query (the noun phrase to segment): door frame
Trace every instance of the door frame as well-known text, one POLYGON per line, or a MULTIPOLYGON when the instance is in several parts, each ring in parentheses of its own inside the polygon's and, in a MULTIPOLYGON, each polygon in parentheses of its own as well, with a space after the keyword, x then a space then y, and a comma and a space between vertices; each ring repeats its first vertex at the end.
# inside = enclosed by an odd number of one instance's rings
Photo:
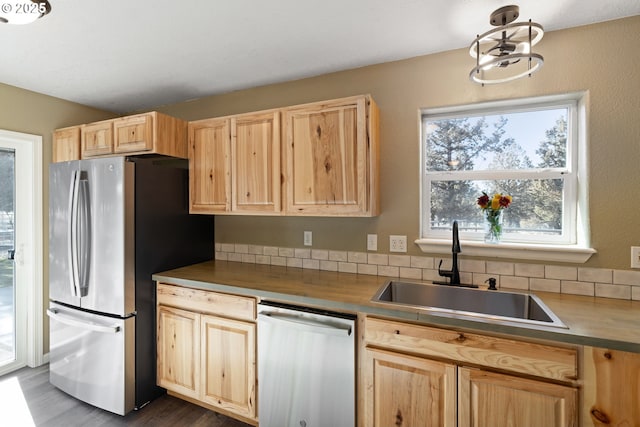
POLYGON ((26 212, 25 220, 15 222, 15 243, 16 247, 15 258, 16 308, 20 303, 24 310, 16 319, 16 335, 26 337, 22 342, 16 341, 16 360, 0 368, 0 375, 27 365, 33 367, 41 365, 44 361, 43 346, 43 269, 44 265, 43 246, 43 185, 42 136, 4 130, 0 130, 0 145, 15 150, 15 211, 26 212))

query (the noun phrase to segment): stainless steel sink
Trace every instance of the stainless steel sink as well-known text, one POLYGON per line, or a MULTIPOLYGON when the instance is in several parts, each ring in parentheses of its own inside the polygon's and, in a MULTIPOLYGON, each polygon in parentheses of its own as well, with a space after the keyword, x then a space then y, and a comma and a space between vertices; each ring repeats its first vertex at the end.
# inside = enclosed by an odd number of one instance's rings
POLYGON ((411 307, 438 315, 444 315, 450 317, 468 317, 481 318, 487 321, 498 323, 520 323, 567 328, 557 316, 535 295, 522 293, 483 290, 443 285, 424 284, 396 281, 390 280, 383 285, 372 298, 372 302, 381 303, 394 306, 411 307))

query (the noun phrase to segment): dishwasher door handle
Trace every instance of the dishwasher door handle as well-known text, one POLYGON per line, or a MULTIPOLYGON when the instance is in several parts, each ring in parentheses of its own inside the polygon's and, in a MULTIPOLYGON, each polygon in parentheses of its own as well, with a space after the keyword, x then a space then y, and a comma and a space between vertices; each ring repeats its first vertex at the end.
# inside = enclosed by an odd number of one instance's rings
POLYGON ((260 312, 258 316, 259 322, 280 323, 286 323, 292 327, 309 332, 320 333, 328 335, 345 336, 350 336, 353 329, 351 325, 342 324, 337 322, 326 322, 292 314, 279 313, 275 312, 260 312))

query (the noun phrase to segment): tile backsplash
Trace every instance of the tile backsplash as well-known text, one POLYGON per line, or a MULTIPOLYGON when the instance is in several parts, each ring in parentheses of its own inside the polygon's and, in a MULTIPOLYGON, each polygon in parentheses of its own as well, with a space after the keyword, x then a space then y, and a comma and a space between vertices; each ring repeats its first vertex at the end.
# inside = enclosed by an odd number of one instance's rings
MULTIPOLYGON (((640 271, 581 267, 488 261, 476 259, 460 259, 459 264, 461 281, 482 286, 491 277, 495 277, 499 287, 527 291, 540 291, 640 301, 640 271)), ((393 277, 411 280, 443 280, 438 274, 438 266, 442 258, 442 269, 451 269, 451 258, 359 252, 338 251, 322 249, 294 248, 226 243, 216 243, 215 259, 220 260, 300 268, 393 277)))

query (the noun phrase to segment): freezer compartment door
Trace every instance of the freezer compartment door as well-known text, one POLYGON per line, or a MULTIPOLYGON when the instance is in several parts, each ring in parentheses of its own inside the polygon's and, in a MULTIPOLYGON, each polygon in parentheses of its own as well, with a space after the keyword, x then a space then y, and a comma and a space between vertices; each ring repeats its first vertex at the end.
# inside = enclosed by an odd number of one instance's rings
POLYGON ((52 303, 47 311, 50 321, 50 382, 63 391, 87 403, 117 414, 124 415, 133 409, 135 404, 135 317, 120 319, 88 313, 52 303))

